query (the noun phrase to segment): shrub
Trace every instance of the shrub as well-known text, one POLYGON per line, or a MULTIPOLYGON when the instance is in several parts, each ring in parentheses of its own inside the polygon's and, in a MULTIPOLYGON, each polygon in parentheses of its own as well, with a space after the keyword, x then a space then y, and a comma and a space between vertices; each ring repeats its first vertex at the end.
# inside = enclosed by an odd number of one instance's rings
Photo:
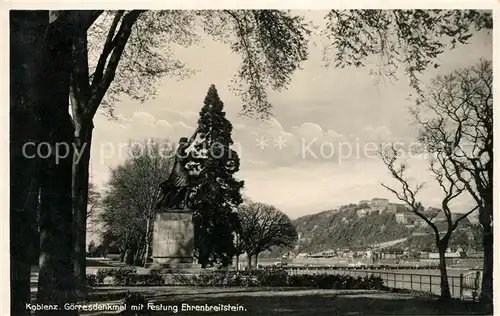
POLYGON ((150 274, 146 275, 146 284, 153 285, 161 285, 165 284, 165 280, 164 276, 157 271, 151 271, 150 274))
POLYGON ((119 269, 114 273, 113 273, 112 277, 114 277, 114 284, 117 285, 132 285, 132 281, 137 275, 135 270, 129 270, 119 269))
POLYGON ((104 269, 98 269, 96 273, 96 282, 99 283, 103 283, 105 278, 108 276, 112 276, 110 275, 112 274, 114 269, 106 268, 102 268, 104 269))
POLYGON ((305 274, 303 275, 293 275, 289 276, 288 281, 288 285, 292 287, 316 287, 317 285, 317 280, 315 276, 316 275, 305 274))
POLYGON ((288 275, 287 271, 279 269, 280 270, 264 270, 258 271, 261 273, 257 273, 257 277, 258 283, 261 286, 276 287, 282 286, 286 286, 287 285, 287 281, 288 275))
POLYGON ((194 279, 193 277, 181 274, 174 274, 169 276, 171 277, 169 278, 168 279, 172 281, 173 284, 186 285, 186 286, 195 285, 194 283, 194 279))
POLYGON ((135 269, 127 269, 121 268, 117 269, 106 268, 102 269, 98 269, 98 270, 95 276, 95 280, 97 284, 102 284, 107 276, 113 277, 113 283, 116 285, 131 285, 133 281, 131 280, 138 275, 137 274, 135 269))
POLYGON ((164 285, 165 281, 164 276, 156 272, 152 272, 152 273, 144 275, 137 275, 139 274, 132 275, 129 281, 129 285, 164 285))
POLYGON ((86 276, 87 284, 87 285, 92 287, 96 286, 98 282, 97 281, 97 276, 93 274, 89 274, 86 276))
POLYGON ((378 289, 374 286, 380 283, 380 286, 383 282, 381 278, 372 276, 368 277, 354 277, 347 275, 333 275, 329 278, 327 278, 323 284, 324 288, 347 289, 378 289))
POLYGON ((309 275, 305 274, 303 275, 294 275, 288 277, 288 285, 292 287, 316 287, 322 289, 376 289, 380 290, 383 289, 383 282, 381 278, 372 276, 368 277, 354 277, 347 275, 339 275, 325 274, 309 275))

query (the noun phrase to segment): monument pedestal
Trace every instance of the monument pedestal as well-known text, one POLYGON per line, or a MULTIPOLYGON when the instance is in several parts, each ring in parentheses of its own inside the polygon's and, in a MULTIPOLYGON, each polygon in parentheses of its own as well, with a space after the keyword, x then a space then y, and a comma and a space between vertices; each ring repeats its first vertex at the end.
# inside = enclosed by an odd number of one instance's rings
POLYGON ((167 273, 197 273, 201 272, 201 266, 193 263, 194 243, 194 226, 192 220, 193 211, 186 209, 178 210, 166 210, 157 214, 154 221, 152 251, 152 262, 150 266, 151 269, 167 273))

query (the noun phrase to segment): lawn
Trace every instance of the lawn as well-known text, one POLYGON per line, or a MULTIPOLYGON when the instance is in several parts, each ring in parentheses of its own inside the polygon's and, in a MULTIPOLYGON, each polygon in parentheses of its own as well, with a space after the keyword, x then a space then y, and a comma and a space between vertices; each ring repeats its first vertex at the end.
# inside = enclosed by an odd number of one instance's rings
MULTIPOLYGON (((109 304, 118 307, 125 291, 141 292, 151 302, 168 310, 153 312, 151 315, 217 315, 253 315, 257 316, 278 315, 306 316, 327 315, 441 315, 487 315, 477 310, 477 306, 468 305, 442 306, 433 297, 376 291, 356 290, 330 290, 283 288, 256 288, 234 287, 227 288, 158 286, 132 287, 98 287, 89 291, 89 304, 109 304), (217 306, 221 304, 229 304, 243 307, 243 311, 212 312, 186 311, 181 311, 182 304, 217 306), (176 313, 175 307, 179 308, 176 313)), ((121 266, 114 262, 90 259, 88 263, 88 272, 93 271, 97 268, 121 266)), ((82 311, 81 315, 90 316, 118 314, 117 312, 91 311, 82 311)), ((33 301, 35 301, 37 274, 36 267, 32 274, 32 285, 33 301)))
MULTIPOLYGON (((404 294, 392 293, 377 291, 353 290, 323 290, 278 288, 221 288, 165 287, 128 287, 130 291, 140 292, 146 296, 150 302, 167 310, 153 312, 152 315, 198 315, 202 314, 217 315, 253 315, 257 316, 278 315, 308 316, 325 315, 426 315, 485 315, 471 305, 443 306, 437 302, 434 298, 404 294), (239 311, 213 312, 181 311, 182 304, 202 306, 216 306, 229 304, 236 308, 240 306, 245 310, 239 311)), ((90 295, 90 303, 109 304, 119 304, 119 296, 127 289, 113 288, 96 288, 90 295)), ((88 316, 105 315, 104 311, 80 313, 88 316)))

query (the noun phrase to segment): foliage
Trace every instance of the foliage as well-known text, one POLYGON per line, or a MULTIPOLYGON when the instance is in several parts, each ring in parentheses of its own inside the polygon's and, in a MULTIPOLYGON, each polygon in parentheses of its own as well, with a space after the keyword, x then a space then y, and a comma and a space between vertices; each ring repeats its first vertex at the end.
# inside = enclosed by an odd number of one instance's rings
POLYGON ((457 44, 466 44, 474 32, 484 29, 491 31, 493 27, 492 12, 479 10, 331 10, 327 16, 327 26, 324 32, 330 42, 325 51, 325 57, 328 64, 333 61, 336 67, 352 66, 359 67, 375 62, 368 57, 374 56, 378 58, 379 64, 376 70, 377 74, 396 78, 396 71, 402 66, 410 81, 410 85, 420 93, 422 92, 418 76, 431 66, 435 68, 439 67, 436 58, 446 50, 455 48, 457 44))
POLYGON ((187 163, 187 169, 191 171, 193 184, 190 196, 190 206, 194 211, 193 219, 195 227, 195 247, 199 262, 203 266, 219 263, 225 266, 231 263, 235 250, 233 242, 235 230, 238 228, 234 211, 242 201, 241 193, 244 183, 235 178, 235 173, 239 171, 240 162, 237 152, 231 148, 233 141, 231 136, 232 130, 232 124, 225 116, 224 105, 219 97, 215 86, 211 85, 205 98, 198 122, 199 139, 194 148, 187 163))
POLYGON ((93 240, 91 240, 88 246, 87 255, 87 257, 99 257, 101 256, 103 252, 102 245, 96 246, 95 241, 93 240))
POLYGON ((165 284, 165 280, 162 275, 155 271, 151 271, 149 274, 139 275, 135 269, 128 269, 120 268, 116 269, 110 268, 106 268, 102 269, 98 269, 97 273, 92 277, 92 281, 95 285, 103 283, 106 277, 113 277, 113 285, 128 285, 126 286, 135 285, 161 285, 165 284))
POLYGON ((91 240, 88 246, 88 252, 89 252, 95 249, 96 248, 95 241, 93 240, 91 240))
POLYGON ((105 278, 108 277, 113 277, 116 284, 127 285, 129 284, 132 277, 133 276, 137 274, 137 273, 135 269, 125 268, 120 268, 116 269, 112 268, 104 268, 102 269, 98 269, 97 273, 95 274, 97 283, 103 283, 105 278))
POLYGON ((365 277, 353 277, 348 275, 326 274, 311 274, 289 275, 285 270, 279 269, 267 269, 262 270, 212 273, 189 277, 184 276, 177 279, 184 285, 199 286, 236 286, 259 287, 303 287, 327 289, 383 289, 383 282, 381 278, 373 276, 365 277))
MULTIPOLYGON (((156 213, 156 203, 159 197, 159 184, 163 181, 171 166, 172 144, 165 140, 147 140, 130 147, 130 157, 122 164, 111 170, 111 178, 108 183, 108 187, 102 202, 102 211, 98 219, 104 224, 101 234, 106 243, 116 245, 124 251, 128 250, 139 253, 139 249, 146 251, 145 239, 150 240, 151 230, 148 225, 156 213)), ((136 255, 139 260, 148 254, 136 255)))
POLYGON ((256 255, 266 250, 270 250, 272 246, 287 247, 294 247, 298 237, 297 232, 289 217, 273 206, 262 203, 251 202, 241 206, 238 211, 238 215, 241 225, 241 231, 240 236, 243 248, 246 253, 251 256, 256 255))
POLYGON ((90 244, 86 256, 89 257, 105 257, 108 249, 105 248, 103 244, 98 245, 93 247, 90 247, 90 244))
POLYGON ((87 275, 90 284, 96 285, 103 284, 106 277, 113 277, 113 285, 126 285, 128 286, 133 285, 137 286, 138 285, 161 285, 165 284, 164 276, 157 271, 152 271, 148 274, 137 274, 136 269, 114 268, 102 268, 104 269, 99 269, 95 275, 91 274, 87 275))
POLYGON ((94 287, 99 283, 96 275, 92 274, 88 274, 86 277, 87 285, 91 287, 94 287))
MULTIPOLYGON (((172 284, 188 286, 219 287, 231 287, 235 286, 254 287, 299 287, 329 289, 375 289, 379 290, 383 289, 383 282, 381 278, 373 276, 365 277, 354 277, 349 275, 327 274, 309 274, 289 275, 287 271, 282 269, 263 269, 265 270, 241 271, 216 271, 209 273, 205 273, 198 275, 173 275, 172 284)), ((96 275, 90 275, 86 278, 91 282, 92 286, 102 284, 105 277, 110 276, 114 278, 114 285, 166 285, 166 276, 152 270, 150 274, 142 275, 137 275, 136 270, 124 269, 99 269, 96 275)))
POLYGON ((165 279, 162 274, 154 270, 148 274, 140 275, 136 275, 133 279, 134 284, 137 285, 164 285, 165 283, 165 279))
POLYGON ((309 26, 301 17, 284 10, 167 10, 153 11, 138 12, 136 19, 131 24, 126 17, 136 11, 105 11, 89 30, 88 50, 90 58, 87 60, 91 81, 99 74, 99 62, 107 70, 103 73, 113 72, 114 80, 107 82, 106 95, 101 104, 113 117, 113 106, 123 94, 140 101, 144 101, 154 96, 162 78, 169 76, 183 79, 194 71, 187 68, 182 61, 177 59, 174 54, 176 47, 188 47, 200 43, 203 32, 217 41, 228 44, 233 52, 241 56, 242 63, 232 82, 232 88, 243 100, 243 113, 265 116, 270 114, 271 106, 267 98, 267 89, 282 90, 289 84, 291 76, 307 58, 309 26), (125 30, 124 25, 131 28, 129 37, 122 44, 118 40, 125 30), (118 63, 114 64, 109 61, 114 52, 123 50, 118 63))
POLYGON ((95 212, 99 210, 100 204, 102 198, 102 194, 99 191, 97 187, 94 183, 89 183, 88 198, 88 203, 89 209, 88 207, 87 217, 92 221, 94 217, 95 213, 95 212))

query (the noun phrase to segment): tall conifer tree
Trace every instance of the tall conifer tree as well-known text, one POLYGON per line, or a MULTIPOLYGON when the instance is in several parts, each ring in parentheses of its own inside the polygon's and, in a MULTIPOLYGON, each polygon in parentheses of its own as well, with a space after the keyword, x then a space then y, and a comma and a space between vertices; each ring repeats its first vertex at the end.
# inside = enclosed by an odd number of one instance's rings
POLYGON ((224 105, 219 97, 215 86, 211 85, 205 98, 198 122, 199 126, 199 139, 196 143, 187 167, 191 172, 194 184, 191 199, 191 207, 194 211, 195 237, 195 245, 199 263, 205 267, 216 263, 225 266, 230 265, 235 254, 234 233, 237 228, 236 209, 242 202, 241 190, 244 185, 243 181, 237 180, 234 176, 239 169, 240 163, 237 152, 232 149, 233 141, 231 136, 232 126, 223 109, 224 105))

